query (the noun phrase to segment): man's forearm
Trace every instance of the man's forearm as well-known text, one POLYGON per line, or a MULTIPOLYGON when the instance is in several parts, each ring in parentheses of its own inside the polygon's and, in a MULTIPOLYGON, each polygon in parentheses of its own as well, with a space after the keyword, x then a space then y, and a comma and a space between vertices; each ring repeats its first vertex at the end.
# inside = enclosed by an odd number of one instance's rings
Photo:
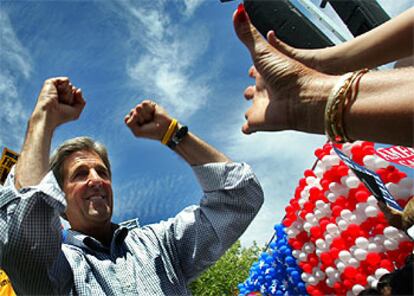
POLYGON ((189 132, 185 137, 181 143, 177 145, 175 151, 191 165, 202 165, 207 163, 218 162, 231 162, 231 160, 226 156, 193 134, 189 132))
POLYGON ((53 129, 49 127, 45 118, 41 116, 33 116, 29 119, 26 136, 22 151, 16 166, 16 172, 15 185, 17 189, 29 186, 33 186, 38 184, 46 174, 48 170, 49 156, 53 133, 53 129))

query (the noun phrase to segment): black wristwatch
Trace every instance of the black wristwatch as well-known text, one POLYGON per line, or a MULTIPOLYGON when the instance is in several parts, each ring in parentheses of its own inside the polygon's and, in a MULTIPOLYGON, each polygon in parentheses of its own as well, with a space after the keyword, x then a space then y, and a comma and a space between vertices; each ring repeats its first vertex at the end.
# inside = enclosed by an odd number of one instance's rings
POLYGON ((186 126, 180 126, 176 132, 172 137, 171 139, 167 144, 168 147, 174 150, 176 146, 180 143, 187 134, 188 132, 188 127, 186 126))

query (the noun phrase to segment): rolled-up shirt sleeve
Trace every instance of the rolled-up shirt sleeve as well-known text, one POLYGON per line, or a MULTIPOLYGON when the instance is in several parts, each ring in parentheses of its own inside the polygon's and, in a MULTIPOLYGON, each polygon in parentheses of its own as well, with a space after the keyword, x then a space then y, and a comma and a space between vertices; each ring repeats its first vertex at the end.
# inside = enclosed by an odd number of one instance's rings
POLYGON ((190 206, 179 213, 176 217, 152 226, 154 233, 162 234, 168 237, 172 258, 178 260, 181 271, 188 282, 194 279, 204 270, 215 262, 242 234, 258 212, 263 202, 263 191, 250 166, 244 163, 213 163, 204 165, 193 167, 195 173, 203 190, 204 194, 198 206, 190 206))
POLYGON ((0 267, 5 270, 9 277, 17 294, 61 294, 69 286, 63 281, 70 281, 68 271, 61 248, 62 240, 60 214, 65 211, 66 205, 64 194, 60 189, 52 172, 48 173, 38 185, 17 190, 14 185, 14 169, 12 169, 4 186, 0 186, 0 267), (58 278, 56 268, 67 271, 58 278))

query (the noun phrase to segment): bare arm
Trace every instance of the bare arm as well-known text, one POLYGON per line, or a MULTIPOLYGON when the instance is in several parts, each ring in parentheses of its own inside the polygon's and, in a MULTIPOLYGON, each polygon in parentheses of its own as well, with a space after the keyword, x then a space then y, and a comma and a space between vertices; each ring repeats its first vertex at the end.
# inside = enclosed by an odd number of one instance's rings
POLYGON ((326 73, 337 74, 353 71, 363 68, 372 68, 413 55, 414 17, 414 7, 398 16, 371 30, 353 39, 338 45, 321 49, 297 49, 289 46, 276 38, 273 31, 269 32, 268 37, 269 43, 286 55, 295 59, 310 67, 326 73))
POLYGON ((16 167, 16 171, 15 184, 17 189, 29 186, 37 185, 46 174, 48 170, 49 155, 51 142, 54 130, 59 125, 68 121, 78 118, 85 104, 80 90, 71 86, 67 77, 60 77, 46 80, 39 95, 37 104, 29 120, 26 137, 20 157, 16 167))

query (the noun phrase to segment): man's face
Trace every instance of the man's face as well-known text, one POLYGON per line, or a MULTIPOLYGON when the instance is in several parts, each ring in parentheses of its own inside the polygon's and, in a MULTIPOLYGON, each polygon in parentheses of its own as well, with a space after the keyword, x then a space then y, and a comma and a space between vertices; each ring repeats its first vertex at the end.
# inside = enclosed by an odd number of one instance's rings
POLYGON ((88 150, 82 150, 73 153, 64 160, 63 167, 63 190, 66 195, 67 204, 66 215, 73 229, 80 231, 96 227, 110 222, 113 208, 113 195, 111 181, 108 170, 103 161, 96 152, 88 150))

